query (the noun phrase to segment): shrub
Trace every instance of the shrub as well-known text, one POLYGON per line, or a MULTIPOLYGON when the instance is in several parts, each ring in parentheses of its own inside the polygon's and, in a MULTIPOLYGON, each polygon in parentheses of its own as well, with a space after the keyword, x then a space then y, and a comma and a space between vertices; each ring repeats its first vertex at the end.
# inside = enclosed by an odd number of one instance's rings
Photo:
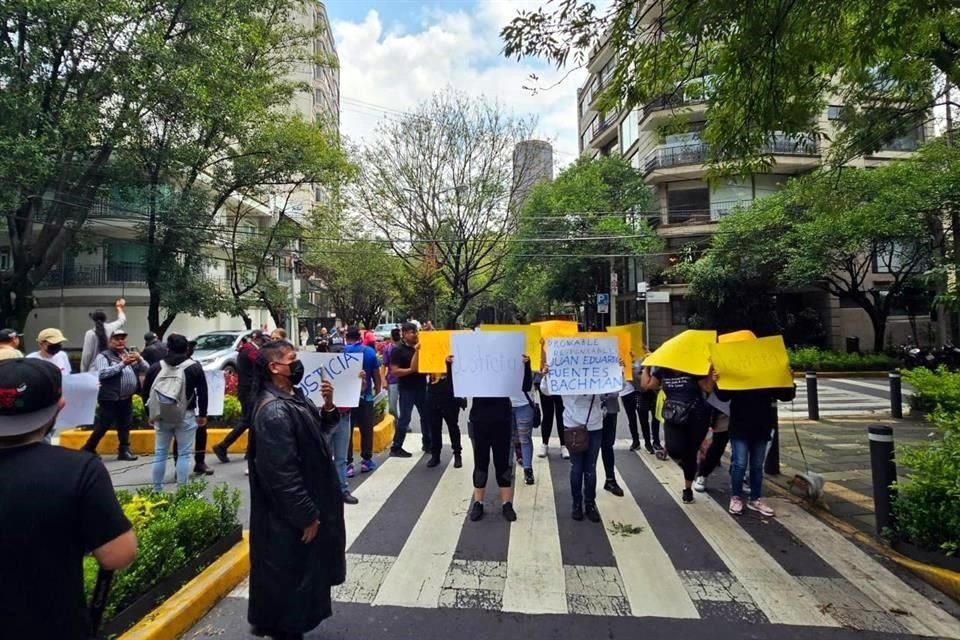
POLYGON ((914 391, 910 398, 911 408, 930 413, 939 408, 948 413, 960 413, 960 372, 953 372, 941 366, 936 372, 923 368, 918 368, 903 372, 903 379, 913 387, 914 391))
POLYGON ((797 371, 873 371, 890 370, 896 366, 896 361, 888 355, 881 353, 850 354, 839 352, 822 350, 814 347, 804 347, 788 350, 791 368, 797 371))
POLYGON ((385 397, 376 402, 374 406, 375 416, 375 424, 380 423, 384 418, 388 410, 389 403, 388 402, 388 398, 385 397))

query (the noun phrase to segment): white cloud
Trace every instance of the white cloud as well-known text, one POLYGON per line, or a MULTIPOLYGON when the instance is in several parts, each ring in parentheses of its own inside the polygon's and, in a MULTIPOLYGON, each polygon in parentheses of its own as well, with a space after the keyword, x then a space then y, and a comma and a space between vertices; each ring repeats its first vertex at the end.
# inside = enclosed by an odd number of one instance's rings
POLYGON ((533 94, 523 86, 531 84, 530 73, 537 73, 539 86, 551 86, 565 74, 533 60, 515 61, 502 57, 499 30, 515 15, 518 8, 534 8, 541 0, 480 0, 474 13, 440 11, 424 12, 419 30, 383 24, 378 13, 371 9, 362 22, 333 21, 333 27, 341 66, 342 132, 355 142, 374 135, 377 122, 385 116, 383 109, 393 113, 410 110, 433 93, 451 87, 472 95, 482 95, 498 100, 519 116, 533 115, 538 118, 537 137, 554 141, 556 159, 562 166, 571 162, 577 152, 576 89, 586 75, 583 71, 574 72, 560 86, 533 94))

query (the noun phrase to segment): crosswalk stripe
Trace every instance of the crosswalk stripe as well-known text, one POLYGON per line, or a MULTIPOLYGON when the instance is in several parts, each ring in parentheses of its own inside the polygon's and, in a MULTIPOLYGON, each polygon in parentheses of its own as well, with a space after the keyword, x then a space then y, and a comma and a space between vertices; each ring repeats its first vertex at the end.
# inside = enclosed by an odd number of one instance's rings
POLYGON ((507 575, 503 597, 503 610, 527 613, 567 613, 567 604, 564 569, 560 544, 553 485, 547 458, 535 458, 533 464, 536 481, 534 485, 517 484, 513 501, 519 516, 517 521, 511 524, 508 550, 507 575))
MULTIPOLYGON (((684 512, 744 587, 760 609, 772 623, 835 627, 840 626, 838 622, 821 611, 812 595, 772 557, 755 543, 751 536, 732 520, 723 508, 713 500, 701 498, 695 504, 683 505, 684 512)), ((679 469, 673 462, 652 460, 639 456, 657 478, 673 487, 680 487, 682 479, 679 469)), ((671 491, 671 496, 680 504, 680 491, 671 491)))
POLYGON ((872 382, 843 378, 836 381, 838 385, 848 385, 871 389, 878 391, 889 392, 890 387, 888 381, 880 382, 872 382))
MULTIPOLYGON (((471 474, 465 469, 456 469, 448 458, 442 477, 378 592, 374 605, 390 605, 434 608, 438 606, 441 590, 455 552, 465 516, 470 504, 472 489, 471 474)), ((472 453, 472 445, 469 439, 463 441, 463 456, 469 459, 472 453)))
POLYGON ((779 501, 777 507, 781 523, 828 563, 847 580, 858 587, 862 592, 886 610, 905 610, 911 613, 907 616, 898 616, 897 621, 912 633, 960 639, 960 627, 957 620, 933 604, 838 533, 795 505, 786 501, 779 501))
MULTIPOLYGON (((597 503, 622 579, 633 616, 656 616, 699 619, 700 615, 663 547, 657 539, 650 525, 619 472, 616 479, 624 491, 624 496, 619 498, 605 491, 598 492, 597 503), (611 530, 614 522, 629 524, 639 528, 640 532, 629 536, 615 535, 611 530)), ((617 456, 633 455, 627 451, 619 450, 617 456)))
POLYGON ((356 539, 379 511, 407 475, 421 459, 418 455, 410 458, 402 458, 394 457, 388 458, 352 494, 359 499, 359 504, 350 506, 345 509, 346 533, 346 549, 350 548, 356 539))

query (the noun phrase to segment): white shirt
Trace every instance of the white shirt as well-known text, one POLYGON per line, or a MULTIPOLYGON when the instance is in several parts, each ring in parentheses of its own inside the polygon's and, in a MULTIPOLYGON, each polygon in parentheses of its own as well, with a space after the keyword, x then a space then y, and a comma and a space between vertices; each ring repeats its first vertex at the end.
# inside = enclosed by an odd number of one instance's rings
POLYGON ((532 397, 529 401, 526 396, 522 391, 517 395, 510 395, 511 405, 514 408, 518 408, 531 405, 532 397))
POLYGON ((562 395, 564 410, 563 419, 565 425, 585 425, 588 431, 602 430, 603 406, 603 401, 601 397, 596 395, 562 395))
POLYGON ((51 357, 48 357, 39 351, 35 351, 27 356, 29 358, 37 358, 45 360, 57 366, 60 370, 62 374, 68 374, 72 373, 72 367, 67 353, 61 351, 55 354, 51 357))

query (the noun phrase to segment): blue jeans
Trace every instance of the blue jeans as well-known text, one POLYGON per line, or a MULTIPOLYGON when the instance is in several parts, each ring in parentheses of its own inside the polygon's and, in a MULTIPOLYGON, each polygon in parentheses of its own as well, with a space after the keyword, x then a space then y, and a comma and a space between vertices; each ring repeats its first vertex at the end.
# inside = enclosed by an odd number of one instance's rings
POLYGON ((749 463, 750 499, 755 500, 762 496, 763 469, 767 446, 767 442, 763 440, 753 442, 733 438, 731 442, 731 476, 732 482, 731 495, 735 497, 742 497, 742 489, 744 477, 749 463))
POLYGON ((395 382, 388 385, 388 413, 393 416, 396 421, 399 416, 398 408, 399 396, 399 384, 395 382))
POLYGON ((430 439, 426 407, 426 396, 427 392, 426 385, 422 384, 412 388, 401 386, 399 390, 399 416, 397 420, 395 437, 392 448, 397 449, 402 448, 412 417, 414 407, 416 407, 421 425, 422 443, 429 451, 430 439))
POLYGON ((589 431, 588 449, 581 453, 570 453, 571 468, 570 481, 574 509, 583 508, 585 504, 590 505, 595 504, 596 498, 596 468, 602 440, 602 429, 589 431))
POLYGON ((155 426, 155 455, 152 470, 152 479, 154 491, 161 491, 163 480, 166 470, 166 463, 171 447, 171 441, 176 437, 177 449, 177 455, 175 464, 176 480, 178 485, 186 484, 188 479, 190 460, 194 447, 197 428, 196 416, 192 412, 188 412, 181 423, 165 423, 157 422, 155 426))
POLYGON ((336 426, 330 433, 330 442, 334 457, 334 462, 340 483, 342 493, 348 492, 348 484, 346 474, 346 462, 349 450, 351 446, 353 428, 351 412, 340 413, 340 418, 336 426))
POLYGON ((528 404, 520 407, 513 407, 513 426, 514 436, 520 443, 522 465, 524 469, 532 469, 533 448, 532 439, 532 434, 534 415, 533 407, 528 404))

